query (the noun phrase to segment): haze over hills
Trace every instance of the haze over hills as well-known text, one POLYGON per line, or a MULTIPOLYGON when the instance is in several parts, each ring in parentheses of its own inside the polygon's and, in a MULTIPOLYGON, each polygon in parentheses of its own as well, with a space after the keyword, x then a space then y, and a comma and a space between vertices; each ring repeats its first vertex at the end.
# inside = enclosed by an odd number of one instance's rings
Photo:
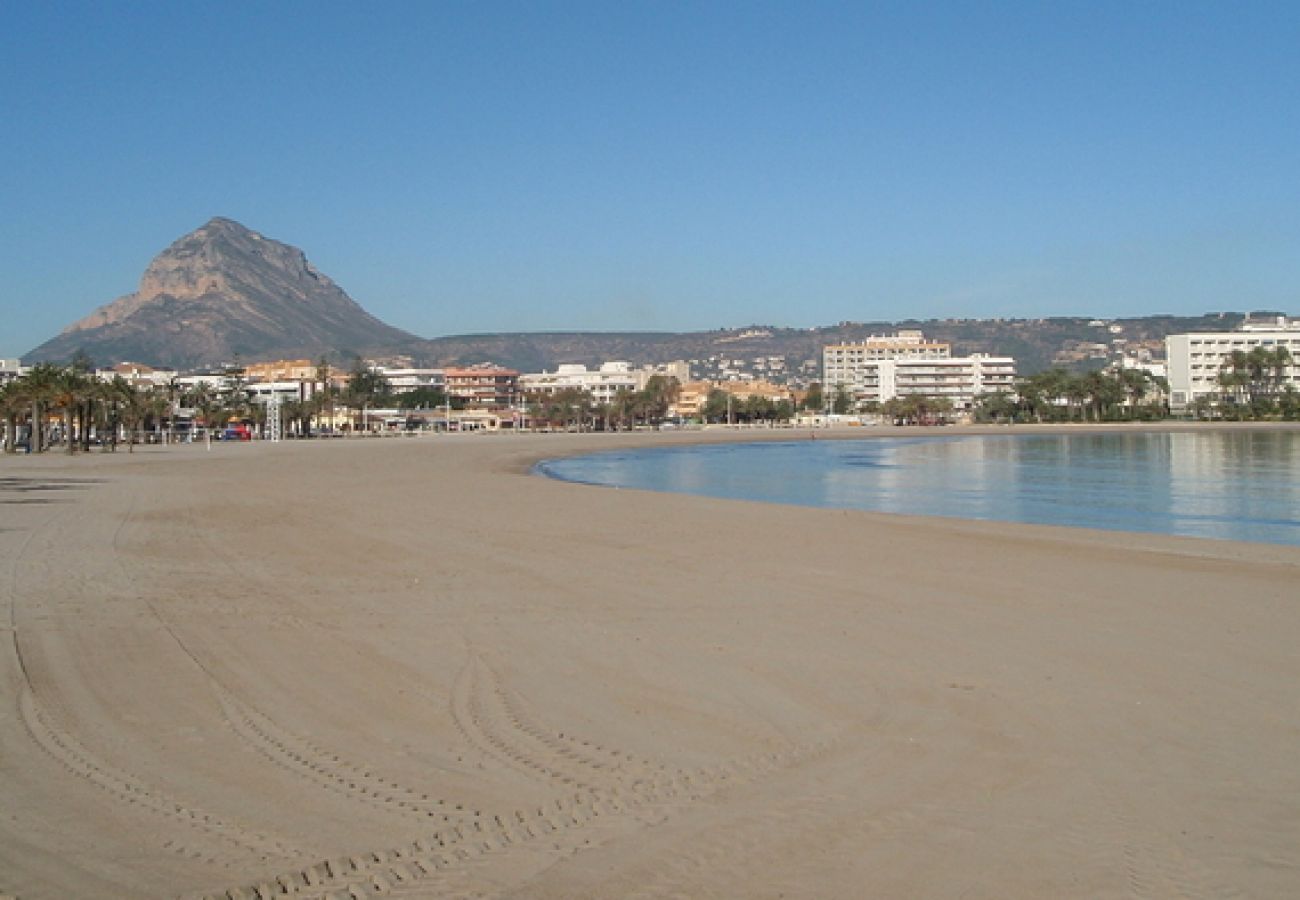
POLYGON ((426 343, 423 359, 434 365, 468 364, 489 360, 526 371, 550 369, 561 363, 580 363, 592 366, 608 360, 624 360, 637 365, 682 360, 784 358, 786 371, 795 371, 803 361, 820 361, 822 349, 827 344, 856 341, 902 329, 921 329, 928 338, 950 342, 955 356, 977 353, 1015 356, 1020 374, 1030 374, 1058 365, 1073 369, 1098 368, 1125 348, 1135 351, 1142 347, 1162 353, 1162 338, 1171 333, 1232 329, 1244 319, 1244 314, 1230 312, 1191 317, 1163 315, 1107 320, 1073 317, 1041 319, 960 319, 848 322, 818 328, 791 328, 760 326, 687 333, 592 333, 574 332, 465 335, 436 338, 426 343))
POLYGON ((167 367, 186 368, 225 363, 237 357, 247 361, 303 356, 411 352, 419 348, 420 338, 383 323, 363 309, 333 281, 313 267, 300 249, 265 237, 231 220, 217 217, 173 243, 150 263, 141 280, 139 290, 100 308, 24 356, 33 361, 66 361, 82 350, 100 365, 126 360, 167 367))
POLYGON ((1157 349, 1165 334, 1230 328, 1242 321, 1241 313, 1215 313, 1200 317, 1151 316, 1102 321, 1087 318, 918 320, 864 322, 805 329, 762 326, 689 333, 644 333, 542 332, 450 336, 427 340, 385 324, 362 308, 333 281, 313 267, 301 250, 258 234, 231 220, 217 217, 169 246, 146 268, 138 291, 107 304, 24 356, 25 361, 66 362, 81 350, 100 366, 126 361, 185 370, 229 363, 326 356, 338 364, 349 365, 353 356, 437 367, 492 362, 525 371, 552 369, 562 363, 594 364, 620 359, 639 365, 687 359, 781 357, 788 372, 795 372, 804 361, 820 359, 822 346, 915 327, 931 338, 952 342, 954 354, 984 353, 1015 356, 1023 375, 1059 364, 1080 368, 1105 362, 1099 347, 1157 349))

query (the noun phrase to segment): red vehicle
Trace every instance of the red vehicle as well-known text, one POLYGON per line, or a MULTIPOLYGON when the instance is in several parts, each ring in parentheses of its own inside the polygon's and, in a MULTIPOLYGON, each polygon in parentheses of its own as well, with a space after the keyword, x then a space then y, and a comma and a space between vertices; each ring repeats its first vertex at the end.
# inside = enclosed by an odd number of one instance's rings
POLYGON ((252 431, 248 426, 242 423, 236 423, 227 426, 220 436, 220 440, 231 441, 252 441, 252 431))

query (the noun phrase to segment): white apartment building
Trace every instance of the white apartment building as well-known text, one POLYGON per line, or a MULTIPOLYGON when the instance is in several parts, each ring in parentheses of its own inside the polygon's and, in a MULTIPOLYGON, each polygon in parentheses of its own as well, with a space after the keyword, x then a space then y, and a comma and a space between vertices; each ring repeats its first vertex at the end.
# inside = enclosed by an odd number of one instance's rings
POLYGON ((553 394, 563 390, 576 389, 590 393, 597 403, 608 403, 620 390, 637 391, 644 387, 652 372, 646 369, 633 370, 627 362, 616 361, 603 363, 598 370, 593 371, 580 364, 561 364, 554 373, 523 374, 519 380, 521 389, 527 393, 553 394))
POLYGON ((880 360, 905 359, 942 359, 951 357, 951 347, 947 342, 927 341, 920 330, 902 330, 893 335, 873 336, 864 341, 829 345, 823 349, 823 388, 828 391, 833 391, 841 384, 851 391, 863 363, 880 360))
POLYGON ((1225 360, 1235 351, 1248 352, 1257 347, 1272 349, 1283 347, 1288 349, 1294 361, 1284 374, 1283 383, 1300 389, 1300 323, 1279 316, 1261 320, 1249 319, 1236 331, 1194 333, 1170 335, 1165 338, 1171 409, 1183 410, 1199 397, 1219 394, 1220 388, 1217 377, 1225 360))
POLYGON ((1016 373, 1014 358, 982 355, 952 357, 949 343, 926 340, 921 331, 905 330, 891 336, 872 336, 867 341, 826 346, 823 352, 823 389, 829 400, 841 387, 852 396, 857 404, 878 403, 902 396, 922 396, 948 398, 957 411, 969 409, 980 394, 1013 390, 1016 373))
POLYGON ((923 359, 913 358, 870 360, 861 364, 854 384, 846 386, 858 404, 873 402, 882 403, 897 397, 918 396, 949 399, 955 411, 969 411, 981 394, 1014 391, 1017 364, 1013 358, 974 355, 969 357, 953 357, 945 359, 923 359))

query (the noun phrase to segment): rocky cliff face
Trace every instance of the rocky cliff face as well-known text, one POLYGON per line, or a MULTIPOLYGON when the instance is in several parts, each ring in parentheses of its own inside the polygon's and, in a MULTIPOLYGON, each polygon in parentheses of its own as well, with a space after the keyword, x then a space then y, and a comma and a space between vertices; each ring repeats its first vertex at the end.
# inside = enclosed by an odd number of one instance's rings
POLYGON ((229 362, 237 355, 247 360, 406 351, 421 344, 416 336, 389 326, 367 313, 329 278, 314 268, 301 250, 258 234, 231 220, 217 217, 174 243, 153 260, 142 277, 139 290, 102 307, 23 357, 29 361, 65 361, 82 349, 99 365, 125 360, 170 367, 188 368, 229 362))

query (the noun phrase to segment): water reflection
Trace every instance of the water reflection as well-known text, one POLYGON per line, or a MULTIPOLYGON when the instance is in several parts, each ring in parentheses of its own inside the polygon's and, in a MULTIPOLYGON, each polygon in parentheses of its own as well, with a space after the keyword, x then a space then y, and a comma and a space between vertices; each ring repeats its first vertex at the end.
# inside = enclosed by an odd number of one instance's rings
POLYGON ((1262 431, 1218 431, 1174 434, 1118 433, 948 437, 711 446, 602 455, 544 463, 547 474, 585 482, 806 505, 1165 533, 1300 545, 1300 434, 1262 431))

